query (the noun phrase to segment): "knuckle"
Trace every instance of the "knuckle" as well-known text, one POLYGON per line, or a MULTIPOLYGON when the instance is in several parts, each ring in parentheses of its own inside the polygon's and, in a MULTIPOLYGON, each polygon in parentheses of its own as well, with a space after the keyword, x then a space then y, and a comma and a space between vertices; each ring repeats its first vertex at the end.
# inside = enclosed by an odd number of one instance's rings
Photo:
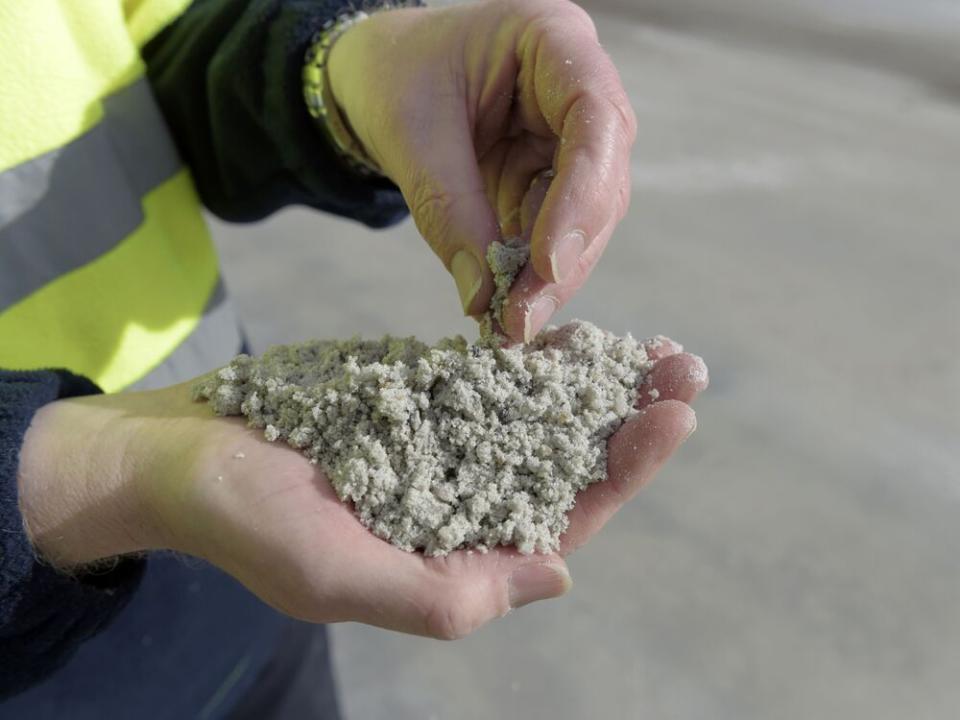
POLYGON ((578 23, 588 30, 591 37, 597 40, 598 34, 596 25, 591 15, 581 6, 567 0, 564 0, 564 4, 572 19, 576 20, 578 23))
POLYGON ((555 0, 551 9, 559 16, 563 18, 564 24, 568 26, 575 25, 579 25, 589 30, 591 36, 597 37, 597 30, 593 19, 585 9, 571 0, 555 0))
POLYGON ((428 636, 441 640, 450 641, 461 639, 467 636, 475 629, 475 625, 465 612, 461 604, 448 598, 442 598, 433 602, 428 610, 425 619, 425 629, 428 636))
POLYGON ((628 145, 632 145, 637 136, 638 130, 638 121, 634 110, 628 96, 624 90, 618 89, 609 99, 609 103, 627 142, 628 145))
POLYGON ((584 29, 591 39, 596 41, 598 37, 597 29, 593 19, 585 9, 570 0, 545 0, 539 3, 527 3, 516 0, 505 0, 511 8, 525 7, 531 24, 544 33, 582 34, 584 29))

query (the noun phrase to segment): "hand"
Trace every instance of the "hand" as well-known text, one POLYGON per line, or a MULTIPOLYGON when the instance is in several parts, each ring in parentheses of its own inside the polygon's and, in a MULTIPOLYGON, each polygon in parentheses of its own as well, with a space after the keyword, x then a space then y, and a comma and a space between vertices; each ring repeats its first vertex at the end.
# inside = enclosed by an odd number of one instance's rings
POLYGON ((122 553, 167 548, 206 559, 231 574, 270 605, 297 618, 317 622, 356 621, 407 632, 447 639, 461 637, 514 607, 563 594, 571 585, 563 557, 587 541, 655 472, 695 427, 695 415, 687 404, 708 383, 704 364, 668 341, 649 352, 660 358, 652 372, 652 385, 641 388, 641 411, 609 440, 609 479, 580 493, 558 555, 525 555, 501 547, 484 554, 458 551, 439 559, 404 552, 369 533, 337 497, 322 472, 291 448, 266 442, 259 431, 247 429, 242 418, 218 418, 207 405, 190 401, 189 383, 151 392, 99 396, 59 401, 40 410, 25 438, 19 473, 21 508, 33 542, 44 559, 68 569, 122 553), (652 403, 649 387, 657 388, 659 399, 652 403))
POLYGON ((584 10, 565 0, 496 0, 444 8, 383 11, 349 29, 332 47, 329 62, 331 88, 337 102, 365 149, 402 191, 421 233, 455 278, 465 313, 477 316, 487 309, 494 284, 485 260, 486 247, 501 236, 524 234, 531 243, 531 262, 515 283, 505 314, 504 331, 513 341, 529 340, 584 283, 630 201, 629 155, 636 132, 635 116, 613 64, 599 45, 594 25, 584 10))

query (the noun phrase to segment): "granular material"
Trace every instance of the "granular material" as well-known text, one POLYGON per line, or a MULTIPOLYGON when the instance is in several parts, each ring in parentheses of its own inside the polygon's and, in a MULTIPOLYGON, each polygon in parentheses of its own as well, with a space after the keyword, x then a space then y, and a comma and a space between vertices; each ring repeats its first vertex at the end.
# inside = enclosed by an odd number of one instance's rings
MULTIPOLYGON (((641 342, 606 332, 585 321, 574 321, 559 328, 548 328, 526 346, 503 347, 488 335, 472 345, 459 335, 429 346, 413 338, 385 337, 379 340, 316 341, 270 348, 259 360, 242 354, 227 366, 201 380, 194 389, 195 399, 207 400, 218 415, 242 415, 270 441, 284 441, 321 467, 341 500, 350 502, 359 520, 376 535, 407 551, 421 550, 430 557, 466 547, 484 551, 496 545, 513 545, 522 553, 556 551, 578 491, 606 478, 607 440, 633 413, 640 386, 652 365, 641 342)), ((527 258, 523 251, 502 243, 490 253, 498 287, 507 287, 527 258)), ((491 314, 499 323, 504 294, 495 297, 491 314)))

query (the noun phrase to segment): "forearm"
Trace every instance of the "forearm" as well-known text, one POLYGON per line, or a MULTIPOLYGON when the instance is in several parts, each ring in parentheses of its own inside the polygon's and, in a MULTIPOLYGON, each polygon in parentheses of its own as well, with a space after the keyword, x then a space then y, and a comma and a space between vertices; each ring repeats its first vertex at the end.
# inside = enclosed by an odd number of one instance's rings
MULTIPOLYGON (((95 495, 79 485, 73 489, 62 487, 47 472, 53 462, 67 467, 87 464, 77 446, 83 425, 73 427, 65 434, 66 444, 59 450, 42 441, 38 428, 48 424, 46 408, 56 407, 58 398, 96 394, 99 388, 83 378, 61 371, 13 372, 0 370, 0 529, 0 654, 0 698, 40 681, 67 660, 80 644, 101 630, 124 607, 140 582, 145 562, 125 559, 112 570, 89 576, 82 573, 66 574, 37 558, 39 554, 62 552, 53 532, 44 528, 65 527, 61 519, 75 501, 88 509, 95 495), (43 498, 40 519, 30 523, 41 527, 43 549, 36 547, 28 536, 20 506, 21 468, 26 435, 31 435, 24 468, 31 481, 28 488, 31 506, 37 504, 39 497, 34 491, 41 485, 63 497, 43 498), (47 503, 58 502, 56 513, 47 503)), ((114 544, 99 541, 95 550, 61 558, 73 565, 94 557, 114 544)), ((85 431, 96 430, 95 424, 86 423, 85 431)), ((75 537, 64 530, 64 540, 75 537)), ((85 549, 87 540, 75 542, 85 549)), ((82 536, 95 534, 84 529, 82 536)))
POLYGON ((81 399, 68 399, 47 405, 37 412, 24 439, 18 473, 20 507, 28 535, 40 558, 54 567, 70 571, 97 561, 147 549, 146 538, 150 536, 131 480, 134 469, 127 448, 131 441, 129 428, 122 422, 118 410, 81 399))
POLYGON ((173 532, 168 525, 181 514, 178 505, 223 429, 221 422, 212 424, 209 409, 191 400, 189 387, 184 384, 153 391, 73 398, 49 404, 37 413, 23 443, 19 472, 20 504, 30 537, 43 560, 62 568, 74 568, 100 560, 147 550, 172 549, 186 552, 202 543, 195 537, 207 529, 187 524, 173 532))
POLYGON ((352 174, 314 125, 303 100, 301 76, 305 54, 313 36, 327 20, 354 7, 348 0, 206 0, 194 2, 179 19, 153 39, 143 50, 149 79, 178 146, 192 171, 202 200, 216 214, 231 221, 255 221, 289 204, 301 204, 350 217, 376 227, 392 224, 406 216, 406 204, 390 181, 366 179, 352 174))

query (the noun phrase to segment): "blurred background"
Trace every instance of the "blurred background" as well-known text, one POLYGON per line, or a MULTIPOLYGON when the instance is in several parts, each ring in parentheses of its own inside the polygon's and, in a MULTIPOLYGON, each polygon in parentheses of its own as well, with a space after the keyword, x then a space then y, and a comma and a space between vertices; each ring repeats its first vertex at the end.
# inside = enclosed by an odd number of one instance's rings
MULTIPOLYGON (((588 0, 603 43, 618 64, 640 120, 640 137, 633 156, 634 205, 589 283, 558 319, 581 317, 617 332, 668 334, 708 360, 713 385, 697 404, 700 429, 648 488, 570 563, 576 587, 566 598, 525 608, 457 643, 445 644, 348 624, 333 628, 338 678, 350 720, 549 718, 747 719, 752 718, 957 718, 960 704, 960 0, 588 0)), ((387 232, 371 233, 351 223, 294 209, 253 227, 214 226, 227 278, 255 348, 318 337, 416 335, 428 340, 476 330, 461 317, 452 282, 409 223, 387 232)))

